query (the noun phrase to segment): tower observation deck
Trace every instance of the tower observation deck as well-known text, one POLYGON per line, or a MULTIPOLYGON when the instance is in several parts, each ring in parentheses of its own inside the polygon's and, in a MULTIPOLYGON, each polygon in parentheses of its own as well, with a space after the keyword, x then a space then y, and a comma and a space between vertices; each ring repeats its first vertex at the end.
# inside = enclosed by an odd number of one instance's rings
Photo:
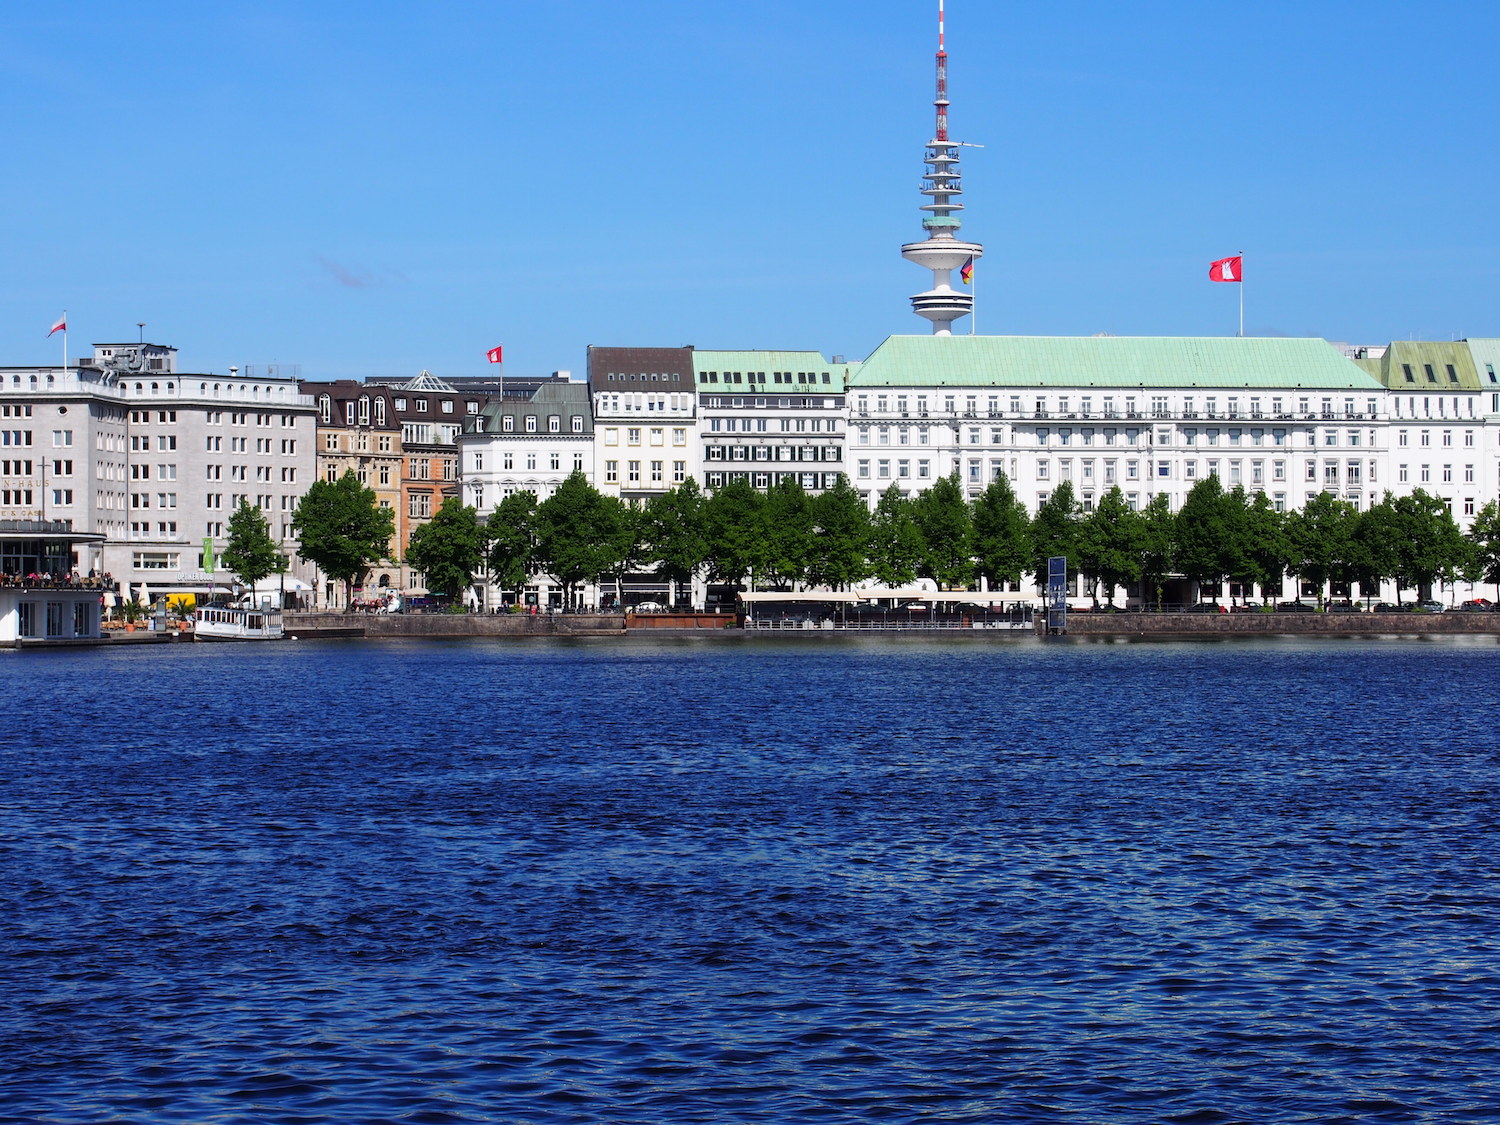
POLYGON ((921 191, 929 199, 920 209, 926 213, 921 223, 928 234, 926 240, 902 245, 903 258, 933 272, 933 287, 910 298, 914 312, 932 322, 933 335, 951 335, 953 321, 972 312, 973 294, 953 287, 953 273, 983 255, 983 245, 958 240, 963 204, 957 200, 962 194, 959 160, 960 143, 949 140, 947 122, 948 107, 944 17, 944 0, 939 0, 935 136, 927 143, 924 160, 927 166, 921 191))

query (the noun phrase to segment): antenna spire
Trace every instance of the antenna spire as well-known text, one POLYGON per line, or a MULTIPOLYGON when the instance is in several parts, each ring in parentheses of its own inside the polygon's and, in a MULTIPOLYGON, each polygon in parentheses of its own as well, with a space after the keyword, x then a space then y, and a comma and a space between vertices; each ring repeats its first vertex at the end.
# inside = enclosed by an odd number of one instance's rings
POLYGON ((949 103, 947 95, 947 75, 946 68, 944 0, 938 0, 938 50, 936 56, 936 96, 935 100, 936 118, 935 140, 948 141, 947 111, 949 103))
POLYGON ((926 145, 925 158, 926 170, 921 191, 928 201, 921 206, 926 240, 902 246, 902 257, 932 272, 932 288, 911 297, 913 312, 931 322, 934 335, 952 335, 952 322, 972 312, 974 295, 968 288, 973 262, 983 255, 983 245, 959 240, 957 236, 961 223, 959 213, 963 210, 959 160, 960 143, 949 140, 944 0, 938 0, 938 34, 935 137, 926 145), (953 273, 958 272, 964 288, 953 289, 953 273))

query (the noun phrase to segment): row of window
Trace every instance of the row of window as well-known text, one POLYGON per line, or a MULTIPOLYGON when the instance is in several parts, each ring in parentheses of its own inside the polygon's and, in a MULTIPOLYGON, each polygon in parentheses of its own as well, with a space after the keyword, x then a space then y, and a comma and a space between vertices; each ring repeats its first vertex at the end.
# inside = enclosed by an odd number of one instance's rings
MULTIPOLYGON (((653 485, 661 486, 665 484, 664 474, 665 462, 660 460, 652 460, 648 464, 649 482, 653 485)), ((642 481, 642 462, 637 460, 626 461, 626 484, 639 485, 642 481)), ((620 462, 615 460, 605 460, 604 465, 605 471, 604 478, 607 483, 616 484, 620 483, 620 462)), ((686 462, 680 460, 672 461, 672 484, 682 484, 687 478, 686 462)))
MULTIPOLYGON (((873 409, 876 415, 930 416, 930 403, 939 403, 942 414, 978 417, 982 410, 986 417, 1027 417, 1026 398, 1022 394, 985 396, 983 403, 979 394, 965 395, 961 403, 957 394, 938 396, 894 394, 858 394, 855 398, 855 412, 864 417, 873 409)), ((1153 418, 1181 417, 1186 418, 1290 418, 1290 397, 1228 396, 1224 399, 1222 415, 1219 395, 1199 396, 1188 394, 1174 407, 1170 395, 1150 395, 1150 411, 1153 418)), ((1141 418, 1142 396, 1129 395, 1075 396, 1069 395, 1031 397, 1030 417, 1066 417, 1141 418)), ((1335 397, 1321 397, 1315 415, 1311 396, 1300 396, 1295 399, 1297 415, 1337 418, 1335 397)), ((1379 399, 1364 398, 1362 415, 1359 411, 1362 402, 1357 397, 1344 397, 1341 404, 1344 417, 1375 416, 1379 399)))
MULTIPOLYGON (((662 446, 665 442, 665 429, 661 427, 644 428, 640 427, 628 427, 624 429, 625 444, 637 446, 642 444, 643 433, 651 446, 662 446)), ((603 432, 603 444, 611 446, 620 444, 621 430, 617 427, 604 427, 603 432)), ((687 442, 687 430, 683 427, 676 427, 671 430, 671 438, 673 446, 684 446, 687 442)))
POLYGON ((819 461, 838 462, 842 460, 842 449, 838 446, 771 446, 761 445, 753 446, 735 445, 731 446, 711 445, 705 448, 705 460, 710 461, 819 461))
MULTIPOLYGON (((714 385, 718 384, 763 386, 768 384, 766 372, 729 372, 705 371, 698 374, 699 385, 714 385)), ((832 385, 832 374, 827 371, 817 372, 772 372, 770 385, 811 387, 832 385)))
MULTIPOLYGON (((539 433, 539 417, 534 414, 526 414, 524 418, 523 429, 525 433, 539 433)), ((516 433, 516 415, 507 414, 501 417, 501 433, 516 433)), ((562 433, 561 417, 557 415, 549 415, 546 420, 546 433, 562 433)), ((584 433, 584 416, 574 414, 571 418, 571 433, 584 433)), ((484 418, 478 418, 475 425, 475 432, 484 433, 484 418)))
MULTIPOLYGON (((500 467, 504 470, 511 470, 515 469, 516 453, 511 450, 502 450, 499 457, 500 467)), ((562 471, 563 452, 558 450, 548 452, 549 467, 553 471, 562 471)), ((472 467, 475 472, 483 472, 485 465, 485 454, 481 451, 474 451, 472 458, 472 467)), ((536 451, 530 451, 525 454, 525 468, 534 471, 538 469, 539 455, 536 451)), ((572 471, 584 472, 584 453, 576 450, 572 456, 572 471)))
MULTIPOLYGON (((770 419, 763 417, 724 418, 714 417, 708 420, 710 432, 753 432, 764 433, 770 431, 770 419)), ((837 418, 798 418, 780 418, 777 432, 837 433, 837 418)))
POLYGON ((764 490, 787 479, 795 479, 806 491, 829 489, 836 487, 841 474, 836 472, 748 472, 717 471, 706 474, 706 486, 711 489, 721 487, 730 482, 746 482, 758 489, 764 490))
MULTIPOLYGON (((363 425, 387 426, 387 409, 385 396, 365 396, 343 402, 344 424, 348 426, 363 425)), ((319 397, 319 416, 324 425, 332 423, 334 411, 333 401, 330 395, 322 393, 319 397)), ((455 414, 455 401, 443 398, 439 403, 439 412, 445 414, 455 414)), ((428 413, 428 399, 421 397, 413 399, 413 409, 419 413, 428 413)), ((465 411, 470 416, 478 415, 480 404, 478 400, 466 400, 465 411)), ((394 400, 394 409, 398 412, 407 411, 407 398, 397 396, 394 400)))

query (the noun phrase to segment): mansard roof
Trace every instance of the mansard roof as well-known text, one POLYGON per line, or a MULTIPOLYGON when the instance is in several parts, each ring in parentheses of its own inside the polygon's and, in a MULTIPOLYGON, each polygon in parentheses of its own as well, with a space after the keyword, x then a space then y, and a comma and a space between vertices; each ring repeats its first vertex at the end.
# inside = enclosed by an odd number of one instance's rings
POLYGON ((1394 341, 1379 357, 1355 361, 1390 390, 1401 391, 1434 392, 1480 390, 1481 382, 1467 341, 1394 341))

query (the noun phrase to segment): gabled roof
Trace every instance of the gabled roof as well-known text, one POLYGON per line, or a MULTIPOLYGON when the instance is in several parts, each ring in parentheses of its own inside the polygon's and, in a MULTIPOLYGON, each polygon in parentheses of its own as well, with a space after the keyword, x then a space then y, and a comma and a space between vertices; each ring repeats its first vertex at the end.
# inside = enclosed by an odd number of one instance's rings
POLYGON ((891 336, 851 373, 850 389, 888 386, 1163 389, 1176 388, 1376 390, 1373 378, 1324 339, 1214 337, 1113 337, 891 336))

